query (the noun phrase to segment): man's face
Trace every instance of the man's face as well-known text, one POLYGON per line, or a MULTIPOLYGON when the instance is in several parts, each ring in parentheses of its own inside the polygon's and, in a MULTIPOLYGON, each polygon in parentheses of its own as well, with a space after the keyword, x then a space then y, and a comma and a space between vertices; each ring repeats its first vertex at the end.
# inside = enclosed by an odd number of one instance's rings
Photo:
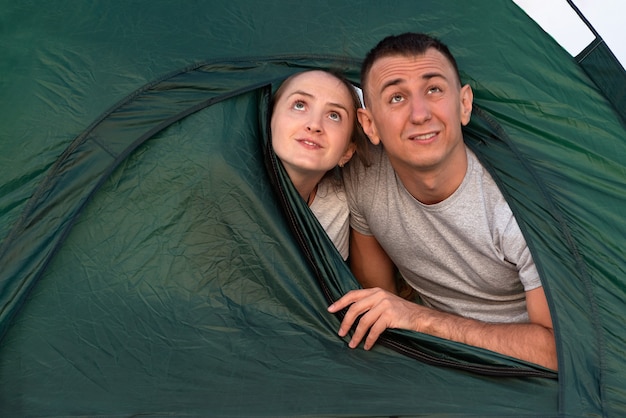
POLYGON ((402 173, 414 175, 416 170, 424 172, 439 172, 454 162, 454 158, 465 152, 461 127, 469 122, 473 96, 469 84, 461 88, 454 68, 444 55, 434 49, 429 49, 423 55, 413 56, 396 55, 381 58, 372 66, 366 82, 367 110, 359 110, 359 118, 372 143, 382 142, 394 168, 402 178, 402 173))

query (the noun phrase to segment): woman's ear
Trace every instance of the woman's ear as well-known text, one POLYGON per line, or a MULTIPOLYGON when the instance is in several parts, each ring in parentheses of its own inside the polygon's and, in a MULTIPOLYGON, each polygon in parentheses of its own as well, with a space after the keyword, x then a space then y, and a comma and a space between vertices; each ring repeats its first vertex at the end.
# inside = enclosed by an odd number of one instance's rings
POLYGON ((380 141, 374 122, 368 109, 360 108, 357 111, 357 115, 359 122, 362 127, 364 132, 368 137, 372 144, 377 145, 380 141))
POLYGON ((356 145, 354 142, 350 142, 344 154, 340 159, 338 163, 339 167, 343 167, 352 157, 354 154, 356 150, 356 145))

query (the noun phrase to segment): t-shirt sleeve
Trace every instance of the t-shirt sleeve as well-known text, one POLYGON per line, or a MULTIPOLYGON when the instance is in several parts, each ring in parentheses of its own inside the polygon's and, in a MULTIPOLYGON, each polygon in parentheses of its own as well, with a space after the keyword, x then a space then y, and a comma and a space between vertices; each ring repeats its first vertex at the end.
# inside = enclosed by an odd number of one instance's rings
POLYGON ((335 184, 333 179, 323 179, 318 185, 317 193, 310 207, 311 210, 318 220, 328 236, 342 256, 345 261, 348 258, 349 254, 349 211, 344 191, 340 184, 335 184))
POLYGON ((519 277, 525 291, 529 291, 542 286, 540 278, 534 261, 524 237, 514 216, 511 214, 502 235, 502 249, 505 260, 517 266, 519 277))

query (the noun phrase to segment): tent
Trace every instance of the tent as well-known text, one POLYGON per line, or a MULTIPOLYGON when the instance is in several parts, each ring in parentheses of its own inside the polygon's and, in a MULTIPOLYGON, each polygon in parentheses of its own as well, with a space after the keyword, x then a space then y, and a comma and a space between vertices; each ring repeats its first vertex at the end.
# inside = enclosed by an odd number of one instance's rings
POLYGON ((626 180, 626 75, 599 37, 589 50, 574 59, 512 2, 400 1, 388 4, 372 1, 217 1, 3 2, 0 8, 0 181, 0 416, 6 417, 405 416, 504 416, 617 417, 626 416, 626 275, 624 203, 626 180), (336 333, 341 319, 325 312, 329 303, 358 284, 267 149, 267 105, 273 89, 288 75, 306 68, 341 68, 356 84, 361 59, 383 36, 406 31, 428 32, 444 40, 458 59, 462 76, 475 90, 475 111, 465 139, 496 179, 517 217, 537 263, 553 315, 559 359, 559 373, 492 352, 412 332, 389 330, 372 351, 351 350, 336 333))

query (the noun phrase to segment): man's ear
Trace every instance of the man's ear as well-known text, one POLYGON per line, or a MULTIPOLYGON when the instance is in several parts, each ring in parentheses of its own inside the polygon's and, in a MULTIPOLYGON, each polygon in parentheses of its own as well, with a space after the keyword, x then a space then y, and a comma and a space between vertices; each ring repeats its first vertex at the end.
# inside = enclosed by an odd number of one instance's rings
POLYGON ((464 126, 468 124, 470 120, 473 104, 473 92, 470 85, 466 84, 461 88, 460 93, 461 120, 462 125, 464 126))
POLYGON ((356 150, 356 145, 354 142, 350 142, 348 145, 346 150, 344 154, 340 159, 338 163, 339 167, 343 167, 353 156, 356 150))
POLYGON ((360 108, 357 111, 357 116, 365 134, 367 135, 371 143, 375 145, 378 145, 380 141, 374 122, 368 109, 360 108))

